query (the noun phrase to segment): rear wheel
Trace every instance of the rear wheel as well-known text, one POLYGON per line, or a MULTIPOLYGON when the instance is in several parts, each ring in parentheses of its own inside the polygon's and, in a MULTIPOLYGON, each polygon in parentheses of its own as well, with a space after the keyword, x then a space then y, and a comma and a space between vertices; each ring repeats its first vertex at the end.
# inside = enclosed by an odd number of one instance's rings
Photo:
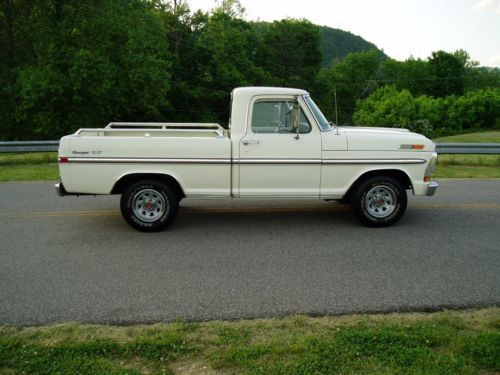
POLYGON ((407 196, 406 191, 398 181, 389 177, 380 176, 370 178, 360 184, 356 189, 351 200, 351 207, 356 217, 363 223, 368 226, 377 227, 389 226, 397 222, 405 212, 407 204, 407 196))
POLYGON ((140 181, 130 186, 122 195, 120 203, 122 215, 126 222, 135 229, 146 232, 153 232, 162 230, 172 223, 176 216, 178 211, 179 199, 170 187, 158 181, 152 180, 140 181))

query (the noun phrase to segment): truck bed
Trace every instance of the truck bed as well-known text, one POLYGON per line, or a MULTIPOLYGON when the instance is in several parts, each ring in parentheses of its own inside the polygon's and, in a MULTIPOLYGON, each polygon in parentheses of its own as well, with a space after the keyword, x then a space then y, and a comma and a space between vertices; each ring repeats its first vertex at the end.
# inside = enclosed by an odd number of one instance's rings
POLYGON ((226 130, 217 124, 151 123, 111 123, 103 129, 81 129, 74 134, 62 138, 59 151, 59 159, 65 161, 60 164, 62 181, 68 192, 91 194, 110 194, 115 183, 123 176, 135 173, 150 173, 167 174, 178 178, 187 195, 205 196, 210 195, 226 196, 230 194, 231 143, 226 130), (211 176, 209 182, 199 176, 211 176))

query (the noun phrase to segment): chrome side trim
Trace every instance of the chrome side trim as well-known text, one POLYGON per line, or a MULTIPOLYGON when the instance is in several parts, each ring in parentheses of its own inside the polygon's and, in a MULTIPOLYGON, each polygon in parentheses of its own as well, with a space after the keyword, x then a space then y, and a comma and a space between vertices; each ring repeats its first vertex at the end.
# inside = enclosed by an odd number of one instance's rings
POLYGON ((251 159, 239 159, 211 158, 145 158, 95 157, 69 157, 67 162, 78 163, 161 163, 184 164, 274 164, 325 164, 329 165, 358 164, 421 164, 427 161, 424 159, 323 159, 305 159, 295 158, 279 159, 261 159, 257 158, 251 159))
POLYGON ((220 159, 184 158, 117 158, 119 157, 111 158, 93 158, 69 157, 67 162, 78 163, 157 163, 194 164, 227 164, 231 163, 231 159, 220 159))
POLYGON ((322 164, 422 164, 427 161, 424 159, 325 159, 322 164))
POLYGON ((234 163, 243 164, 322 164, 322 159, 237 159, 232 162, 234 163))

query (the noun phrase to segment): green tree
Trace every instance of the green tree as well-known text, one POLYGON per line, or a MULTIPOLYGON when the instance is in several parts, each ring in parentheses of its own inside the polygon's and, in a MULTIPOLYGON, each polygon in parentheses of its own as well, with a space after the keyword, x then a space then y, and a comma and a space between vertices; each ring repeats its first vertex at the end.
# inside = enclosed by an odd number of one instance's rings
POLYGON ((234 1, 228 2, 213 10, 200 37, 200 42, 210 55, 205 59, 206 71, 204 83, 205 89, 205 105, 216 111, 213 118, 226 125, 229 117, 229 110, 230 94, 233 88, 241 86, 268 84, 270 78, 269 74, 257 63, 257 57, 261 45, 255 31, 250 24, 241 19, 239 3, 234 1), (233 7, 228 9, 229 3, 233 7))
POLYGON ((479 66, 479 62, 472 60, 469 54, 464 50, 461 49, 454 52, 453 56, 457 58, 464 67, 464 91, 467 93, 479 89, 496 88, 500 88, 500 68, 488 68, 479 66))
POLYGON ((204 89, 210 85, 209 68, 207 63, 211 58, 211 52, 202 44, 201 39, 207 26, 209 14, 199 11, 192 14, 186 2, 170 4, 165 4, 159 15, 164 25, 169 46, 171 69, 171 84, 167 96, 167 100, 163 109, 163 116, 166 120, 179 122, 188 121, 210 121, 215 119, 206 99, 210 92, 204 89))
POLYGON ((273 22, 265 31, 263 37, 263 48, 259 58, 260 64, 273 76, 273 84, 290 87, 298 87, 309 89, 313 87, 314 79, 320 69, 321 63, 320 40, 319 28, 306 20, 287 19, 273 22))
POLYGON ((496 88, 500 88, 500 68, 494 68, 480 67, 476 67, 466 68, 465 73, 464 84, 464 88, 466 93, 479 89, 496 88))
POLYGON ((403 62, 385 59, 385 55, 377 49, 351 54, 340 60, 346 51, 368 48, 372 45, 351 34, 316 26, 305 20, 287 19, 270 23, 250 23, 243 20, 244 9, 238 0, 221 0, 211 12, 191 12, 186 0, 1 0, 0 5, 0 139, 51 139, 83 127, 101 126, 110 121, 216 121, 225 125, 229 116, 229 94, 234 87, 249 85, 295 86, 310 91, 330 119, 334 119, 334 93, 337 93, 340 124, 352 124, 354 111, 358 102, 355 119, 367 123, 425 128, 430 124, 439 132, 495 126, 498 122, 498 89, 500 85, 500 69, 480 68, 463 49, 450 53, 436 51, 427 61, 411 58, 403 62), (321 49, 325 52, 324 59, 334 63, 321 69, 321 49), (395 86, 379 91, 373 91, 387 84, 395 86))
POLYGON ((429 93, 435 97, 444 97, 450 95, 462 95, 464 91, 464 64, 462 60, 452 54, 443 51, 432 52, 432 54, 429 58, 429 70, 431 77, 433 80, 429 93))
POLYGON ((354 118, 359 124, 371 126, 375 125, 392 126, 400 126, 430 136, 446 135, 455 133, 459 131, 469 131, 494 128, 500 126, 500 89, 477 90, 462 96, 450 96, 443 98, 436 98, 424 95, 414 98, 409 91, 404 89, 399 92, 395 86, 386 86, 376 91, 366 99, 358 102, 354 118))
POLYGON ((33 57, 24 64, 17 64, 16 69, 10 69, 11 88, 8 93, 12 98, 11 116, 8 129, 3 130, 4 137, 25 139, 58 137, 81 127, 97 126, 113 120, 161 120, 161 107, 165 105, 167 92, 170 84, 169 73, 170 64, 168 46, 161 23, 154 13, 155 4, 138 0, 95 0, 86 3, 62 0, 38 1, 23 1, 32 5, 23 7, 31 12, 24 16, 31 24, 31 29, 36 30, 27 41, 33 57))
POLYGON ((409 127, 417 118, 417 108, 413 97, 409 91, 405 89, 398 91, 394 85, 390 85, 378 89, 371 95, 363 101, 359 101, 353 117, 356 123, 361 125, 395 127, 409 127))
POLYGON ((444 122, 445 126, 449 129, 464 131, 471 131, 491 128, 500 125, 500 89, 487 89, 485 90, 477 90, 460 97, 456 97, 449 105, 447 109, 447 118, 444 122))
POLYGON ((319 85, 323 88, 319 92, 319 99, 318 101, 329 119, 334 119, 334 93, 336 89, 337 94, 338 112, 340 124, 352 124, 352 117, 356 105, 356 101, 368 95, 376 86, 377 73, 380 60, 377 51, 373 49, 367 52, 353 53, 349 54, 346 58, 338 62, 327 69, 323 69, 318 76, 319 85))
POLYGON ((462 49, 461 49, 454 51, 452 54, 460 63, 464 68, 473 68, 479 66, 479 62, 472 60, 470 54, 466 51, 462 49))
POLYGON ((403 62, 391 59, 388 59, 382 62, 380 68, 381 82, 387 84, 394 85, 398 90, 407 89, 414 95, 422 95, 430 93, 433 82, 433 78, 429 70, 429 64, 425 60, 410 58, 403 62))

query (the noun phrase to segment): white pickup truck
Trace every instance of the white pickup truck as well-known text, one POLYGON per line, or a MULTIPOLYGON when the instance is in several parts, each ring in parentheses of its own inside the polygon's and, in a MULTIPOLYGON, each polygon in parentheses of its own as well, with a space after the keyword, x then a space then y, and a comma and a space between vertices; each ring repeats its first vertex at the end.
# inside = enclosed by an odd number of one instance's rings
POLYGON ((103 129, 82 129, 61 139, 58 156, 61 182, 55 186, 59 195, 110 194, 121 194, 121 212, 127 223, 140 231, 157 231, 166 228, 175 218, 181 198, 252 198, 271 199, 276 198, 337 200, 350 204, 355 215, 365 224, 371 226, 387 226, 396 222, 404 213, 407 203, 407 190, 412 190, 415 195, 433 195, 439 185, 430 179, 438 160, 434 143, 425 137, 405 129, 385 128, 340 127, 328 122, 306 91, 298 89, 266 87, 242 87, 232 91, 231 113, 229 131, 216 124, 162 123, 111 123, 103 129))

